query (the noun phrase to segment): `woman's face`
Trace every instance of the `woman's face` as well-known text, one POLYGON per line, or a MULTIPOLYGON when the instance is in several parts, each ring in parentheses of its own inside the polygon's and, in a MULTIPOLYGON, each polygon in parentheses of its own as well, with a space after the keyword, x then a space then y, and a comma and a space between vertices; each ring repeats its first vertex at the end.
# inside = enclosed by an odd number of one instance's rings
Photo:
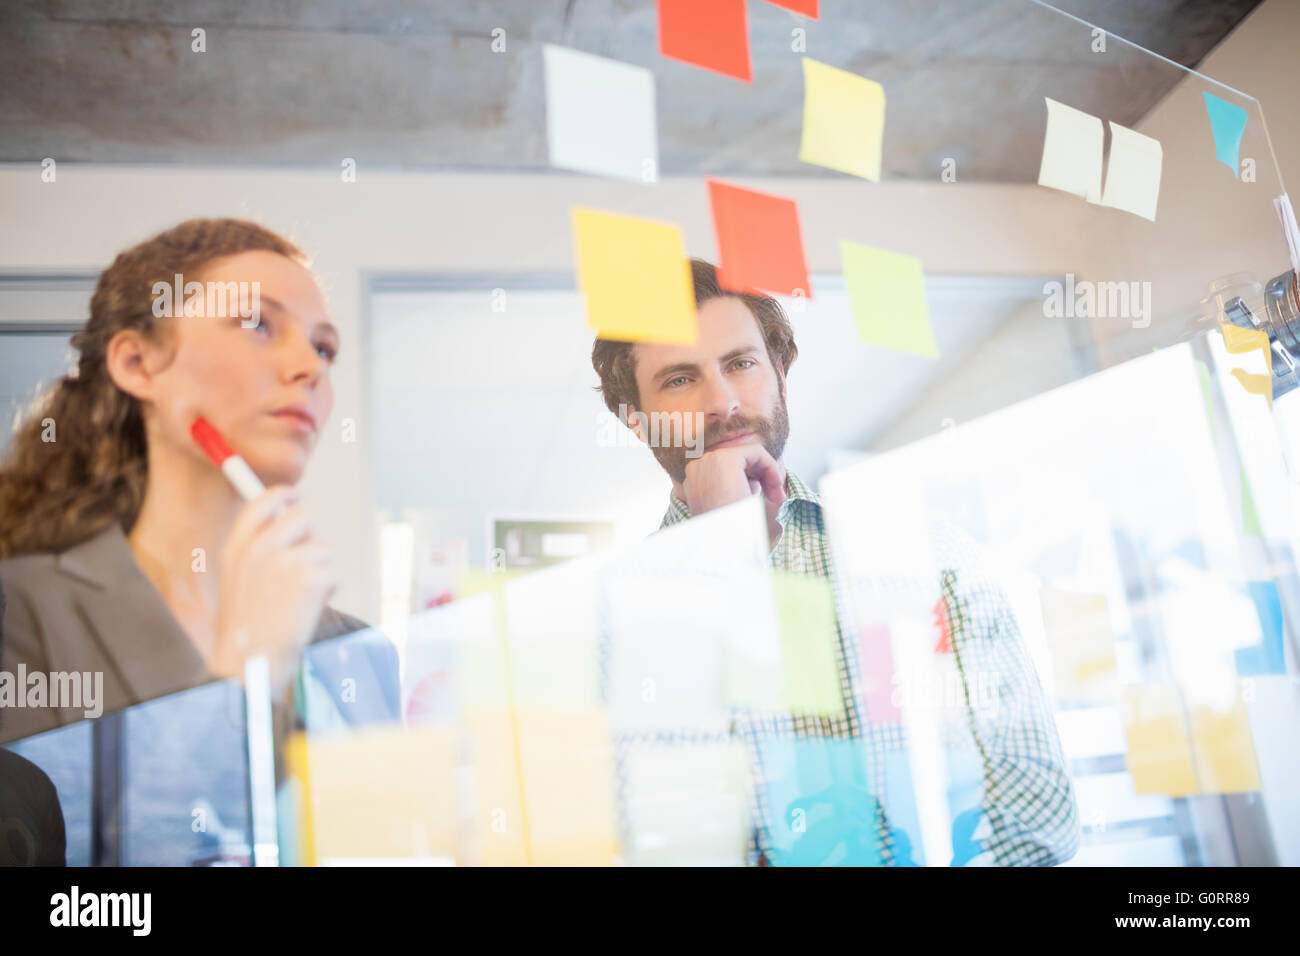
POLYGON ((160 439, 190 455, 203 455, 188 433, 196 415, 206 417, 267 484, 296 484, 333 408, 333 389, 329 373, 340 342, 337 330, 329 321, 324 300, 309 270, 280 254, 258 250, 232 255, 207 262, 198 276, 184 275, 183 282, 200 281, 205 293, 204 316, 186 315, 181 301, 174 305, 174 318, 165 320, 174 332, 168 339, 170 360, 151 377, 150 441, 160 439), (225 317, 208 313, 206 292, 218 288, 228 304, 241 289, 245 305, 257 304, 257 321, 241 317, 239 308, 228 306, 225 317))

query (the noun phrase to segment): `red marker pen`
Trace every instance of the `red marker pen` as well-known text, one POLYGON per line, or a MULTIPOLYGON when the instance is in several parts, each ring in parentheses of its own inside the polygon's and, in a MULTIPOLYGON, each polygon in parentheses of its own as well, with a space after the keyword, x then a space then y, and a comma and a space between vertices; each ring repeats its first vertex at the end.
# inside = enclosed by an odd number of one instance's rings
POLYGON ((266 490, 263 484, 245 460, 233 451, 220 433, 204 417, 197 417, 191 428, 191 435, 210 460, 220 469, 245 500, 251 501, 261 496, 266 490))

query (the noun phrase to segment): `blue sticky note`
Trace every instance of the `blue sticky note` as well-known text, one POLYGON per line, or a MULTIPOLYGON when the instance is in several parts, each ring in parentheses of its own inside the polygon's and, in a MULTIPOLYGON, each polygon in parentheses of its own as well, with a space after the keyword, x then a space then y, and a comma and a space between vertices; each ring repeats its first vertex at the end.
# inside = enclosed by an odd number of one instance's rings
POLYGON ((1261 625, 1262 639, 1260 644, 1238 649, 1234 652, 1236 672, 1240 677, 1285 674, 1283 651, 1283 617, 1279 593, 1276 583, 1271 581, 1253 581, 1248 583, 1251 598, 1255 604, 1261 625))
POLYGON ((914 786, 912 780, 909 756, 905 749, 891 749, 884 754, 882 790, 892 847, 893 862, 895 866, 907 867, 924 865, 923 847, 919 838, 920 830, 914 786))
POLYGON ((947 748, 946 755, 949 778, 947 797, 951 815, 951 834, 954 856, 949 866, 964 866, 984 850, 983 841, 974 839, 974 833, 982 815, 983 781, 983 765, 977 752, 970 748, 947 748))
POLYGON ((1235 177, 1239 177, 1239 150, 1242 137, 1247 123, 1248 113, 1244 108, 1216 97, 1208 92, 1203 92, 1212 128, 1215 144, 1216 158, 1231 168, 1235 177))
POLYGON ((880 866, 880 807, 865 764, 865 741, 859 740, 769 738, 759 743, 760 763, 766 806, 765 826, 772 849, 768 856, 775 865, 804 866, 880 866))

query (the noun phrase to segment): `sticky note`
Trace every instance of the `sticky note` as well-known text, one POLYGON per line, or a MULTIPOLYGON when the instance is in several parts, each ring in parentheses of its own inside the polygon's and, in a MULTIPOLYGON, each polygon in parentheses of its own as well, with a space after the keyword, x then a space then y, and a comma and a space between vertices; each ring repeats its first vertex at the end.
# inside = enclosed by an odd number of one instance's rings
POLYGON ((792 712, 830 716, 843 713, 844 705, 835 651, 837 636, 834 594, 830 580, 821 576, 773 571, 773 585, 780 631, 787 706, 792 712))
POLYGON ((659 49, 662 55, 748 82, 752 79, 745 0, 658 0, 659 49))
POLYGON ((1198 788, 1181 697, 1175 685, 1133 685, 1123 688, 1120 699, 1120 711, 1126 739, 1128 769, 1133 778, 1135 792, 1139 794, 1161 794, 1177 797, 1198 793, 1198 788))
POLYGON ((1117 672, 1113 636, 1106 596, 1045 588, 1040 594, 1045 628, 1052 658, 1057 698, 1074 702, 1112 703, 1116 697, 1117 672))
POLYGON ((552 166, 636 182, 652 183, 658 180, 658 157, 654 79, 649 69, 547 43, 543 47, 549 155, 552 166))
POLYGON ((579 287, 585 298, 588 325, 602 338, 672 344, 694 344, 699 339, 690 266, 680 228, 672 224, 578 207, 573 211, 579 287))
POLYGON ((1248 112, 1242 107, 1219 98, 1205 91, 1203 94, 1212 129, 1216 158, 1232 169, 1234 176, 1239 178, 1239 153, 1240 145, 1248 119, 1248 112))
POLYGON ((1245 793, 1259 790, 1261 785, 1248 714, 1238 690, 1231 699, 1214 704, 1196 703, 1189 708, 1193 751, 1196 763, 1199 786, 1202 793, 1245 793))
POLYGON ((464 723, 469 739, 469 777, 472 782, 473 804, 471 808, 474 856, 467 856, 468 865, 497 866, 520 866, 528 864, 527 824, 522 803, 522 781, 520 771, 520 755, 516 731, 517 713, 502 709, 476 709, 466 714, 464 723))
POLYGON ((1104 143, 1104 134, 1101 119, 1045 97, 1048 112, 1046 132, 1038 181, 1040 185, 1074 194, 1094 203, 1102 199, 1102 163, 1104 143))
POLYGON ((799 159, 803 161, 878 182, 881 176, 882 146, 886 101, 884 88, 877 82, 804 56, 802 60, 805 91, 802 138, 799 159))
POLYGON ((610 729, 605 715, 598 710, 567 712, 520 709, 517 720, 523 800, 526 813, 530 863, 542 866, 571 865, 596 866, 614 865, 621 850, 616 832, 616 810, 614 802, 614 765, 610 729))
POLYGON ((1155 222, 1161 178, 1163 153, 1160 141, 1110 121, 1111 144, 1101 205, 1127 211, 1155 222))
POLYGON ((1243 466, 1240 470, 1241 502, 1241 512, 1243 533, 1247 536, 1263 538, 1263 534, 1256 504, 1253 495, 1250 483, 1243 466))
POLYGON ((716 866, 743 866, 751 821, 747 785, 747 757, 740 741, 713 742, 663 742, 630 744, 623 760, 624 775, 621 787, 627 837, 624 854, 627 865, 716 866))
POLYGON ((881 866, 879 801, 864 755, 865 741, 824 738, 795 739, 767 737, 759 742, 758 785, 764 789, 765 801, 763 822, 771 849, 769 856, 775 865, 810 866, 881 866))
POLYGON ((1274 581, 1252 581, 1247 584, 1261 624, 1261 644, 1234 649, 1236 673, 1240 676, 1256 676, 1285 674, 1283 646, 1283 616, 1278 588, 1274 581))
POLYGON ((819 18, 819 0, 767 0, 767 2, 815 20, 819 18))
POLYGON ((812 297, 796 203, 792 200, 708 179, 710 200, 719 253, 718 278, 724 288, 737 291, 761 290, 788 296, 812 297))
POLYGON ((1217 439, 1217 431, 1216 416, 1214 408, 1214 385, 1210 372, 1203 362, 1198 359, 1197 363, 1198 376, 1212 435, 1217 439))
POLYGON ((402 859, 422 862, 453 863, 457 854, 457 825, 454 771, 454 739, 450 729, 430 728, 412 729, 385 727, 338 735, 292 738, 286 753, 291 771, 303 787, 304 819, 311 821, 298 846, 307 865, 402 859))
POLYGON ((1244 355, 1256 351, 1263 353, 1267 374, 1247 373, 1244 369, 1234 368, 1229 371, 1247 392, 1265 397, 1272 408, 1272 353, 1267 333, 1257 329, 1247 329, 1231 323, 1220 323, 1226 351, 1235 355, 1244 355))
POLYGON ((938 358, 938 351, 929 320, 921 261, 917 258, 844 240, 840 244, 843 272, 859 337, 869 344, 933 358, 938 358))
POLYGON ((902 714, 894 700, 895 672, 888 628, 883 625, 874 625, 863 628, 859 634, 859 679, 866 705, 867 717, 874 722, 902 722, 902 714))

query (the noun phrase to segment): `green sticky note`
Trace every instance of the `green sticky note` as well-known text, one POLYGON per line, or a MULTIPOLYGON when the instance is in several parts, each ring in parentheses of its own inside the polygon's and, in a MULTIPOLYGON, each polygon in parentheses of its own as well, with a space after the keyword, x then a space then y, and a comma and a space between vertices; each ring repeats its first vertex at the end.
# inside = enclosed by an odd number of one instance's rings
POLYGON ((1248 536, 1259 537, 1264 537, 1260 523, 1258 513, 1249 482, 1243 466, 1240 470, 1242 521, 1244 533, 1248 536))
POLYGON ((860 339, 870 344, 933 358, 938 358, 938 351, 929 320, 921 261, 917 258, 842 240, 840 244, 844 277, 860 339))
POLYGON ((786 705, 791 712, 829 716, 842 713, 844 706, 835 651, 837 636, 834 596, 830 581, 824 577, 786 572, 773 572, 773 582, 781 639, 786 705))

